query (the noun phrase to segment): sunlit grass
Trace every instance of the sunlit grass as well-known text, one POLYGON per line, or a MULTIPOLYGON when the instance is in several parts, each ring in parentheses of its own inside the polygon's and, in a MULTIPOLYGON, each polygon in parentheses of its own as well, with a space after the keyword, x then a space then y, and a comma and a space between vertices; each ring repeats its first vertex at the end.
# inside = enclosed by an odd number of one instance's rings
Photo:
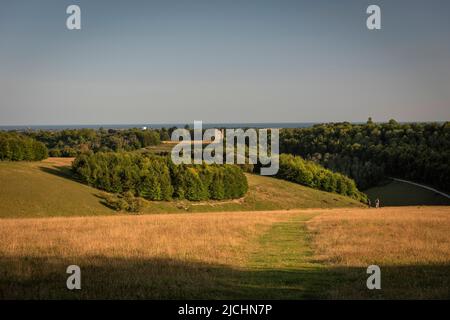
POLYGON ((331 296, 335 298, 348 297, 352 298, 367 297, 390 298, 394 297, 407 298, 450 298, 450 207, 411 207, 387 208, 364 210, 345 210, 333 211, 317 216, 308 222, 308 228, 314 235, 313 247, 317 260, 338 271, 342 284, 331 289, 331 296), (380 266, 382 273, 382 291, 368 291, 365 282, 367 276, 365 272, 367 267, 372 264, 380 266))

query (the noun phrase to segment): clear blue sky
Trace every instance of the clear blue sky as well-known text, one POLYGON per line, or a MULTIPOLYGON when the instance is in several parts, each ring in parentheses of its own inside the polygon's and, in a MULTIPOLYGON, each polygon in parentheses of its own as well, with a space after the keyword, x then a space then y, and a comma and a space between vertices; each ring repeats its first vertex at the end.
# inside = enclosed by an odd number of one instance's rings
POLYGON ((450 121, 450 1, 371 1, 351 0, 278 1, 192 0, 131 1, 1 0, 0 5, 0 125, 77 124, 144 123, 189 123, 196 119, 211 122, 280 122, 365 121, 369 115, 378 122, 394 118, 400 121, 450 121), (379 4, 382 10, 382 31, 369 31, 366 27, 366 9, 369 4, 379 4), (82 11, 82 31, 66 30, 66 7, 71 4, 79 4, 82 11))

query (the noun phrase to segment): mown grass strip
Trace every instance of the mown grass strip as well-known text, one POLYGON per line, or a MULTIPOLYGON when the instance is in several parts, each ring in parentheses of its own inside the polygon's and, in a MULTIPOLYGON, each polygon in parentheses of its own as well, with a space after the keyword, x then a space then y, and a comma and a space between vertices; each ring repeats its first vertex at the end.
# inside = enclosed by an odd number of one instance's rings
POLYGON ((248 266, 253 272, 249 273, 252 277, 247 281, 247 285, 254 289, 253 294, 257 294, 257 298, 278 299, 299 299, 318 298, 323 297, 324 287, 328 278, 324 266, 313 261, 313 253, 311 249, 309 234, 304 223, 313 217, 318 213, 303 213, 287 221, 274 224, 272 228, 260 237, 258 248, 250 257, 248 266))

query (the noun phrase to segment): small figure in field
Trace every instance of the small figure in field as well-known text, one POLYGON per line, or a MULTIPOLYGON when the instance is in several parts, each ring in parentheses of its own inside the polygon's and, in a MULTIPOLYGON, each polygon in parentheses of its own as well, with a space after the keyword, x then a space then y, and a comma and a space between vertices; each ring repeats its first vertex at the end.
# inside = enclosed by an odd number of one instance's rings
POLYGON ((369 208, 371 207, 371 202, 370 198, 369 198, 367 203, 369 208))
POLYGON ((380 207, 380 200, 377 198, 375 201, 375 207, 378 208, 380 207))

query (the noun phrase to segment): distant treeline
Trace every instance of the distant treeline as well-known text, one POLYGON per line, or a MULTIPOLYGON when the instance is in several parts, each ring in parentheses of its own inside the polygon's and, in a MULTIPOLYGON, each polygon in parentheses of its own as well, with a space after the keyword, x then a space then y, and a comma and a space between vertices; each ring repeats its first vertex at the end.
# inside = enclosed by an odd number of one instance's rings
POLYGON ((45 144, 49 150, 50 157, 74 157, 81 153, 92 152, 129 151, 160 144, 163 140, 170 140, 170 134, 173 129, 144 130, 135 128, 122 130, 110 129, 75 129, 55 131, 46 131, 42 130, 36 131, 27 131, 25 134, 45 144))
POLYGON ((295 156, 287 154, 280 154, 280 166, 277 176, 282 179, 304 185, 312 188, 344 195, 363 202, 367 202, 367 196, 359 191, 356 186, 355 181, 339 173, 335 173, 312 161, 306 161, 299 156, 295 156))
POLYGON ((42 160, 48 157, 48 151, 46 147, 43 143, 36 141, 36 140, 18 133, 12 132, 0 132, 0 160, 5 161, 35 161, 42 160))
POLYGON ((84 182, 99 189, 118 194, 130 192, 134 195, 151 200, 187 199, 193 201, 212 199, 216 200, 240 198, 247 192, 248 186, 246 178, 242 171, 239 167, 231 165, 196 165, 192 166, 182 165, 174 165, 168 157, 150 156, 130 152, 110 153, 99 152, 94 154, 80 154, 73 163, 73 169, 84 182))
POLYGON ((434 123, 400 124, 393 120, 386 123, 379 124, 372 122, 370 118, 366 124, 359 124, 341 123, 316 125, 310 128, 294 129, 283 129, 280 133, 280 146, 281 152, 299 155, 307 159, 313 160, 334 171, 340 172, 354 179, 361 190, 376 185, 387 176, 392 176, 429 184, 436 186, 444 190, 450 190, 450 122, 442 124, 434 123))

